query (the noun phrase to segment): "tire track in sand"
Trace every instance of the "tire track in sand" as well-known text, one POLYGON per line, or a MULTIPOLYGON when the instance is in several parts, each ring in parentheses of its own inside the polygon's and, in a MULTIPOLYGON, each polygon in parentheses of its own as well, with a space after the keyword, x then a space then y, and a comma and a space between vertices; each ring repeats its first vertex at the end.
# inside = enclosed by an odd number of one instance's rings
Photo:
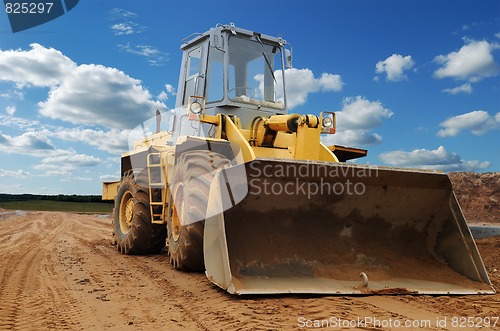
POLYGON ((57 326, 62 329, 68 329, 65 318, 56 311, 51 313, 51 308, 44 304, 55 291, 56 285, 48 287, 43 283, 44 275, 43 267, 51 253, 51 248, 57 236, 65 232, 68 228, 68 223, 59 217, 53 217, 58 214, 50 214, 34 220, 30 216, 17 218, 12 221, 19 225, 18 240, 17 250, 12 251, 6 264, 0 286, 0 329, 19 330, 36 330, 45 329, 57 326), (37 226, 24 226, 26 222, 37 222, 37 226), (33 233, 33 228, 38 229, 38 233, 33 233))
MULTIPOLYGON (((310 329, 299 320, 321 321, 337 318, 348 320, 370 316, 383 320, 400 319, 434 318, 438 315, 447 316, 458 315, 464 312, 470 315, 490 316, 498 313, 499 295, 489 296, 440 297, 422 296, 384 296, 362 297, 301 295, 252 296, 232 296, 210 283, 203 274, 180 272, 172 269, 165 253, 153 256, 128 256, 119 254, 111 243, 111 220, 92 216, 61 213, 39 213, 16 218, 15 223, 8 220, 1 220, 0 238, 6 238, 11 243, 0 242, 0 329, 11 330, 69 329, 94 330, 274 330, 310 329)), ((497 255, 500 242, 479 243, 480 249, 488 248, 485 262, 495 284, 500 284, 500 278, 495 270, 500 269, 497 255)), ((381 330, 370 326, 363 326, 363 330, 381 330)))

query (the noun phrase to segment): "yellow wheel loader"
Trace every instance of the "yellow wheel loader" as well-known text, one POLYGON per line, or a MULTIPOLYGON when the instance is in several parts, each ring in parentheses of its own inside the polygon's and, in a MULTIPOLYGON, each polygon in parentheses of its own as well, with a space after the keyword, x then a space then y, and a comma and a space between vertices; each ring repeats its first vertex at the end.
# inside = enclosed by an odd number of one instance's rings
POLYGON ((205 271, 209 280, 233 294, 314 293, 335 294, 461 294, 495 293, 446 174, 440 172, 359 165, 345 162, 366 155, 366 150, 339 146, 327 146, 321 142, 321 136, 335 133, 336 113, 288 114, 285 91, 286 70, 291 67, 291 46, 285 40, 239 28, 231 24, 217 26, 204 33, 188 36, 181 45, 183 55, 175 109, 160 114, 138 127, 131 150, 123 154, 121 161, 122 181, 103 183, 103 198, 115 200, 114 232, 119 252, 126 254, 150 254, 167 247, 173 269, 205 271))

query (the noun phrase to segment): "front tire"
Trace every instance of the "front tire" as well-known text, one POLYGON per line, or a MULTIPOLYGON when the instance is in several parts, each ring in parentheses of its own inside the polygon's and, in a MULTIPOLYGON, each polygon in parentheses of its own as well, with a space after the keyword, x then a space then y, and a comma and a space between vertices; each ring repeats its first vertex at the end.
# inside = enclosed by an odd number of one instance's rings
POLYGON ((205 270, 203 251, 204 222, 207 208, 210 185, 215 175, 217 169, 225 168, 231 165, 230 161, 222 155, 214 152, 202 150, 184 153, 178 160, 173 176, 173 185, 171 201, 171 214, 167 222, 168 236, 168 247, 172 266, 176 269, 188 271, 201 271, 205 270))
POLYGON ((167 234, 166 226, 159 224, 153 224, 151 220, 149 204, 149 191, 146 185, 139 185, 139 183, 144 184, 136 179, 132 170, 128 170, 122 178, 115 201, 115 206, 113 214, 114 231, 114 235, 117 245, 117 249, 123 254, 149 254, 159 252, 165 245, 167 234))

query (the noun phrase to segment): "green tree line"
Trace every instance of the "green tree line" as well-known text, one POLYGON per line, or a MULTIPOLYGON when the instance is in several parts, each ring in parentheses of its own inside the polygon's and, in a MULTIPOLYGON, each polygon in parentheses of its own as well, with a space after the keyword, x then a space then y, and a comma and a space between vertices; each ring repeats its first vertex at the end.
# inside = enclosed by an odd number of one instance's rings
POLYGON ((108 203, 107 201, 105 202, 101 200, 101 195, 47 195, 20 194, 4 194, 0 193, 0 202, 25 201, 37 201, 42 200, 49 201, 72 202, 104 203, 108 203))

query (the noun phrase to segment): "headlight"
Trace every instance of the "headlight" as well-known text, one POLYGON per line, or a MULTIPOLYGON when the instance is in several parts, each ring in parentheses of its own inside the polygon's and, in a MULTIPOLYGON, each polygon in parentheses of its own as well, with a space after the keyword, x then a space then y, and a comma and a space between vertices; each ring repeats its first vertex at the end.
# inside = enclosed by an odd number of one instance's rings
POLYGON ((190 105, 190 109, 191 113, 196 114, 200 114, 202 111, 202 107, 200 103, 198 102, 194 102, 190 105))
POLYGON ((330 117, 324 117, 322 121, 322 122, 323 127, 329 128, 330 127, 333 125, 333 119, 330 117))

